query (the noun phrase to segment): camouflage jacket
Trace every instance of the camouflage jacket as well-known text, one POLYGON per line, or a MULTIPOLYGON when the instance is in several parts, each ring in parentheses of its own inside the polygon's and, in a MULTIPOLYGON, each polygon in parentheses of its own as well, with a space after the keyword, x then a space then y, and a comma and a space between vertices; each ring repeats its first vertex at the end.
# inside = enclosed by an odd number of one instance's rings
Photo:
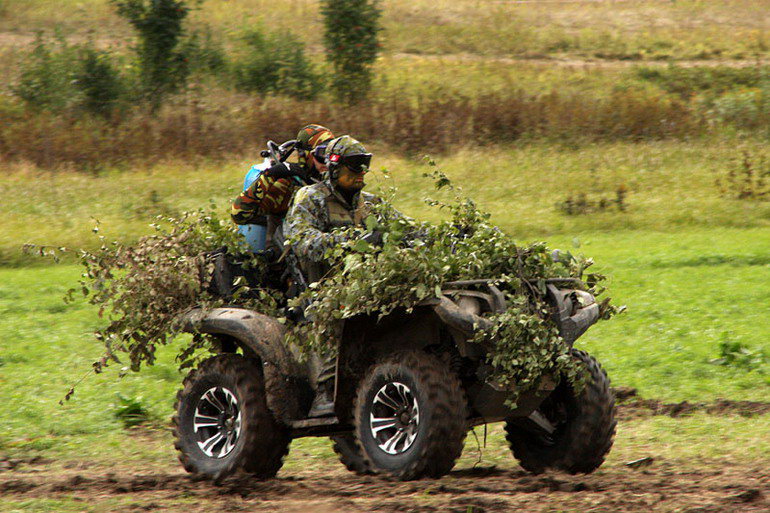
POLYGON ((296 190, 310 182, 302 165, 293 163, 287 164, 282 163, 263 171, 256 180, 233 201, 231 211, 232 220, 237 224, 265 224, 264 215, 276 215, 282 217, 286 214, 290 202, 296 190))
POLYGON ((290 242, 296 257, 319 263, 323 261, 326 250, 333 247, 344 239, 342 234, 331 232, 336 228, 354 225, 362 226, 373 205, 380 201, 376 196, 362 191, 353 196, 351 204, 327 182, 321 182, 298 189, 288 214, 284 220, 283 231, 286 240, 290 242))

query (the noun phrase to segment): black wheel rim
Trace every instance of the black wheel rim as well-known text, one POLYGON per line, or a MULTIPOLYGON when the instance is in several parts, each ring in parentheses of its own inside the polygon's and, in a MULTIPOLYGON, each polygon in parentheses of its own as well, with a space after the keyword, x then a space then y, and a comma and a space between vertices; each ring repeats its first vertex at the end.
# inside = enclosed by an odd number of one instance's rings
POLYGON ((414 395, 408 386, 399 382, 389 382, 376 393, 373 400, 370 415, 370 433, 380 449, 387 454, 394 455, 402 454, 412 446, 417 436, 420 422, 419 405, 414 395))
POLYGON ((236 445, 241 432, 241 411, 236 396, 229 389, 222 387, 213 387, 204 392, 198 401, 193 419, 193 431, 196 436, 196 441, 199 448, 206 456, 217 459, 225 457, 232 452, 236 445))

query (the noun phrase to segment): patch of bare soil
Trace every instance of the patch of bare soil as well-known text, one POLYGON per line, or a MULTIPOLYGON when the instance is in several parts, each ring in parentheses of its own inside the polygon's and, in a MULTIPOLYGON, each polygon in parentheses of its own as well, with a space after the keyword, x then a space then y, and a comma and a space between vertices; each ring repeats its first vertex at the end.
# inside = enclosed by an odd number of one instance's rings
POLYGON ((770 414, 770 402, 744 401, 737 401, 725 399, 718 399, 711 403, 699 402, 692 403, 687 401, 676 403, 665 403, 656 399, 645 399, 639 396, 635 388, 620 387, 614 389, 618 405, 617 412, 617 417, 622 420, 655 415, 664 415, 674 417, 682 416, 698 412, 703 412, 714 415, 739 415, 748 417, 758 415, 770 414))
POLYGON ((679 511, 693 513, 770 511, 770 470, 761 464, 750 466, 715 463, 715 467, 696 471, 681 470, 664 461, 639 470, 623 466, 607 466, 590 476, 574 476, 555 473, 536 476, 517 470, 503 470, 492 467, 458 470, 439 480, 400 482, 380 477, 356 476, 343 470, 282 472, 279 478, 262 482, 243 477, 230 479, 218 486, 206 481, 197 481, 182 472, 125 475, 105 473, 96 469, 57 472, 45 471, 32 472, 28 465, 19 466, 19 470, 0 473, 0 497, 19 501, 37 498, 66 499, 97 507, 109 500, 109 510, 122 512, 155 511, 191 513, 221 511, 335 512, 431 512, 472 513, 511 511, 594 511, 598 512, 679 511))

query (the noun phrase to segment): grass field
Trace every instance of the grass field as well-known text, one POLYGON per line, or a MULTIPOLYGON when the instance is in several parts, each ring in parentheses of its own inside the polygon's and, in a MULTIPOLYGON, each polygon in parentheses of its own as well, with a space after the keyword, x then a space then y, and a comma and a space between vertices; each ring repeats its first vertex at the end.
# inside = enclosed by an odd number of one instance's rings
MULTIPOLYGON (((437 163, 518 240, 546 239, 551 245, 594 256, 598 267, 609 275, 611 296, 629 312, 592 329, 579 344, 602 360, 616 385, 637 387, 642 395, 668 401, 708 401, 722 397, 737 400, 765 400, 770 389, 767 342, 770 335, 762 306, 770 299, 770 241, 767 224, 770 208, 767 202, 723 199, 713 182, 715 173, 735 165, 736 146, 749 144, 735 140, 714 140, 689 143, 609 144, 577 149, 542 145, 484 151, 484 161, 474 161, 476 154, 462 152, 437 163), (629 188, 626 213, 613 209, 593 215, 567 216, 553 206, 569 190, 584 187, 598 197, 611 195, 620 182, 629 188), (723 342, 736 342, 758 361, 718 366, 723 342)), ((115 368, 80 385, 74 400, 61 409, 55 403, 99 354, 99 344, 88 335, 100 323, 93 308, 85 304, 64 305, 60 297, 76 282, 79 270, 72 265, 38 266, 0 269, 0 355, 1 401, 8 406, 3 413, 0 450, 15 454, 40 453, 62 458, 114 458, 114 450, 123 450, 126 435, 115 415, 118 392, 147 406, 155 423, 162 425, 169 416, 174 393, 181 379, 172 361, 173 349, 167 349, 158 365, 117 382, 115 368)), ((146 232, 153 215, 195 208, 212 200, 224 212, 246 165, 242 162, 222 169, 185 169, 176 164, 140 171, 91 176, 65 173, 49 174, 17 169, 2 178, 2 243, 6 264, 36 263, 17 251, 23 242, 79 246, 90 246, 92 217, 102 220, 102 235, 129 241, 146 232), (44 189, 47 201, 33 200, 44 189)), ((767 443, 754 435, 758 420, 715 419, 682 421, 674 434, 668 419, 645 420, 619 444, 634 446, 669 436, 675 451, 712 452, 709 441, 692 442, 711 429, 728 429, 737 435, 720 448, 733 447, 737 458, 744 443, 767 443)), ((376 163, 394 170, 388 182, 377 172, 371 179, 374 189, 394 182, 399 188, 398 203, 406 213, 435 220, 439 214, 426 210, 420 198, 430 194, 429 183, 420 176, 429 166, 387 155, 376 163)), ((171 450, 166 440, 132 446, 140 460, 160 453, 170 462, 171 450)))
MULTIPOLYGON (((584 232, 579 236, 583 252, 595 256, 602 269, 610 273, 612 297, 629 307, 628 313, 592 328, 577 344, 597 356, 607 369, 615 386, 635 386, 642 396, 667 401, 766 400, 770 384, 770 364, 764 363, 728 366, 711 363, 720 356, 720 342, 734 341, 755 355, 767 350, 768 329, 762 306, 769 300, 766 284, 770 274, 767 258, 770 242, 761 228, 722 228, 714 231, 690 226, 671 233, 646 231, 584 232)), ((46 472, 64 476, 107 472, 118 475, 179 472, 169 432, 164 429, 172 412, 173 398, 182 378, 173 360, 175 346, 163 349, 157 365, 119 379, 116 365, 100 375, 92 375, 79 385, 73 399, 63 406, 56 405, 72 383, 88 372, 90 362, 100 354, 100 345, 89 334, 100 322, 93 307, 79 302, 65 306, 60 299, 80 275, 77 265, 0 269, 0 389, 0 456, 7 458, 46 458, 46 472), (149 417, 143 426, 127 430, 118 415, 123 405, 120 396, 145 408, 149 417)), ((642 417, 620 423, 616 444, 598 478, 622 473, 623 463, 648 456, 675 472, 767 464, 770 451, 770 422, 766 416, 749 417, 697 414, 680 418, 642 417)), ((23 500, 12 495, 0 499, 0 506, 15 511, 77 511, 128 510, 137 503, 137 497, 101 496, 87 510, 77 494, 55 498, 41 497, 23 500)), ((296 440, 281 476, 306 476, 341 471, 327 439, 296 440)), ((479 453, 474 437, 469 437, 458 470, 477 466, 516 469, 499 427, 492 427, 487 446, 479 453)), ((575 244, 571 237, 559 234, 551 242, 566 248, 575 244)), ((168 503, 180 506, 185 500, 177 498, 168 503)), ((476 429, 478 438, 483 439, 482 428, 476 429)))
MULTIPOLYGON (((647 60, 652 59, 749 59, 766 56, 770 47, 765 2, 758 0, 736 0, 721 2, 693 0, 673 2, 653 0, 637 2, 504 2, 491 0, 431 1, 396 0, 383 3, 384 42, 387 53, 444 54, 465 53, 486 56, 500 56, 647 60)), ((321 45, 319 3, 311 0, 285 0, 278 2, 259 0, 205 0, 192 17, 194 28, 210 27, 217 36, 228 42, 245 28, 259 25, 292 30, 317 50, 321 45)), ((114 13, 107 0, 60 1, 48 0, 5 0, 0 30, 12 34, 29 34, 37 30, 50 30, 56 25, 80 37, 91 36, 121 43, 130 31, 114 13)))

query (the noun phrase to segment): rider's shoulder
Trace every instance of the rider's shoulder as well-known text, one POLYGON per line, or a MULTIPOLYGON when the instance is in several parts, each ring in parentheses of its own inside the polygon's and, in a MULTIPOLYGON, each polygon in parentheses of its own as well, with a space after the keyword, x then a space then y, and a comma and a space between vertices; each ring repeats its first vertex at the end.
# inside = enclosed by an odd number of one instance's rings
POLYGON ((308 201, 321 201, 331 195, 331 191, 323 183, 319 182, 314 184, 303 186, 296 192, 295 199, 295 203, 298 203, 308 201))

